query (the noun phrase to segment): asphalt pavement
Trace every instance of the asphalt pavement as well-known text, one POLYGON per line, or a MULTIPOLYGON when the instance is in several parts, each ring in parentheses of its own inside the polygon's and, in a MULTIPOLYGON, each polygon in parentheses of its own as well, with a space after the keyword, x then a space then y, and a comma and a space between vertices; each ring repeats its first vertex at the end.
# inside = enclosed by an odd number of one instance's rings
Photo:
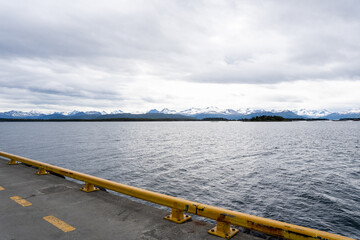
MULTIPOLYGON (((221 240, 221 238, 208 234, 208 230, 215 226, 205 222, 194 219, 182 224, 175 223, 162 219, 171 211, 156 208, 104 191, 98 191, 87 193, 79 190, 83 185, 55 175, 35 175, 36 169, 22 164, 14 165, 8 165, 6 159, 0 157, 0 240, 85 239, 89 240, 124 239, 154 240, 171 239, 198 239, 221 240)), ((261 239, 241 231, 231 239, 256 240, 261 239)))

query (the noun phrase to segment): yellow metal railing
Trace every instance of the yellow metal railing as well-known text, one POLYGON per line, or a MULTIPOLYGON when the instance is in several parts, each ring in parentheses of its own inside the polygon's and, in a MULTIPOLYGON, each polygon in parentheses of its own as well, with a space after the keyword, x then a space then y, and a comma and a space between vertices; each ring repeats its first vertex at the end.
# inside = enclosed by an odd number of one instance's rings
POLYGON ((0 152, 0 156, 8 158, 10 165, 20 162, 37 167, 38 169, 37 174, 41 175, 48 174, 48 171, 85 182, 85 187, 82 188, 83 191, 88 192, 99 190, 94 186, 97 186, 151 202, 168 207, 172 209, 172 213, 164 218, 174 222, 180 223, 184 222, 191 218, 188 213, 212 219, 217 221, 217 226, 209 230, 209 233, 215 235, 229 239, 239 231, 230 225, 238 226, 257 231, 274 236, 289 239, 303 240, 308 239, 350 240, 351 238, 346 237, 326 232, 269 219, 229 210, 199 203, 171 196, 154 192, 104 179, 44 163, 27 158, 3 152, 0 152))

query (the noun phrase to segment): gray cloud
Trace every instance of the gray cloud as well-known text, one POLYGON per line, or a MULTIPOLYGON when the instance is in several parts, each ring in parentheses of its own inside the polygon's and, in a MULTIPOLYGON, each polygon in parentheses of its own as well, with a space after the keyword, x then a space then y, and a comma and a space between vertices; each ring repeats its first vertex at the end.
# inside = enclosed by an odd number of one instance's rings
MULTIPOLYGON (((207 83, 265 84, 276 84, 284 82, 331 80, 338 81, 344 80, 360 81, 360 3, 356 0, 334 1, 252 1, 248 0, 208 1, 89 1, 10 1, 0 0, 0 83, 2 88, 22 89, 46 103, 52 95, 72 99, 96 99, 124 101, 135 97, 126 95, 128 84, 150 83, 155 80, 207 83)), ((138 95, 138 99, 148 102, 154 101, 158 102, 167 97, 159 96, 138 95)))
MULTIPOLYGON (((121 64, 126 61, 135 64, 147 65, 151 72, 170 79, 176 72, 177 79, 189 81, 254 83, 288 81, 303 79, 336 79, 340 77, 358 78, 359 74, 360 32, 359 4, 355 1, 329 1, 325 3, 312 1, 290 2, 267 1, 259 3, 251 1, 199 2, 192 3, 185 1, 172 2, 152 1, 119 2, 107 1, 100 4, 95 1, 76 2, 64 1, 60 3, 54 1, 14 2, 1 1, 0 52, 2 58, 52 58, 90 65, 100 66, 107 70, 119 67, 123 71, 121 64)), ((125 69, 131 74, 136 75, 138 70, 125 69)))
POLYGON ((0 29, 2 36, 0 43, 2 56, 15 57, 76 57, 80 58, 95 57, 104 57, 135 58, 140 57, 145 59, 149 57, 149 52, 157 53, 161 52, 176 51, 176 47, 169 37, 164 35, 159 25, 161 21, 157 16, 157 9, 148 4, 135 3, 112 1, 101 3, 94 1, 80 1, 76 3, 64 1, 60 4, 53 1, 45 3, 41 1, 30 2, 22 1, 15 3, 2 3, 0 29), (126 6, 133 4, 137 6, 126 6))

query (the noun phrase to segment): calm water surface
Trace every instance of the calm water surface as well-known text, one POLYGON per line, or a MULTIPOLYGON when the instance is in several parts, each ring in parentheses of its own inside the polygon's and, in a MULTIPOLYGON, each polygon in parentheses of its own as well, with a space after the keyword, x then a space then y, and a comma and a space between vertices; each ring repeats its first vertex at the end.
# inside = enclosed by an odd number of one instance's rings
POLYGON ((0 122, 0 150, 127 184, 203 203, 210 204, 238 211, 340 234, 359 239, 360 235, 360 122, 295 122, 273 123, 215 122, 52 122, 36 123, 24 122, 12 123, 0 122))

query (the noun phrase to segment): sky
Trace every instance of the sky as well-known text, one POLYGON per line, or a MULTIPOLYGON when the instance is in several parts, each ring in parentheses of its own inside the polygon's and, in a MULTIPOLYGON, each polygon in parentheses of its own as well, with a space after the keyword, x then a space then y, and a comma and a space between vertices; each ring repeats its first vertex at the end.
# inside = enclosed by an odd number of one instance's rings
POLYGON ((163 0, 95 1, 91 0, 63 1, 46 0, 18 1, 0 0, 0 111, 18 110, 25 111, 33 110, 46 112, 79 110, 86 111, 94 110, 136 112, 165 108, 182 110, 193 107, 202 108, 212 106, 235 109, 250 108, 271 110, 300 109, 339 111, 360 109, 360 0, 304 0, 300 1, 286 0, 223 0, 219 1, 205 0, 163 0))

